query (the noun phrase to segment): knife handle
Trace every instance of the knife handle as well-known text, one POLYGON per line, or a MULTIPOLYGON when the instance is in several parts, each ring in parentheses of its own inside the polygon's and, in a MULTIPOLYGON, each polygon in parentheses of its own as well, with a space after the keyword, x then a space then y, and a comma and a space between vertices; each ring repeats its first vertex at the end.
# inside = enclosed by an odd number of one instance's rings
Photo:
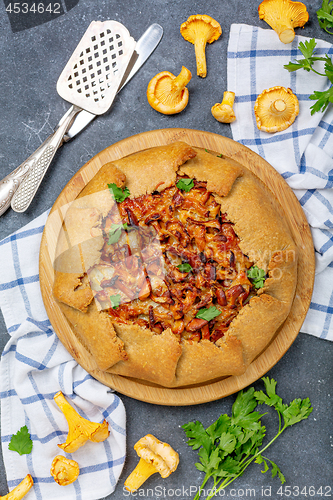
POLYGON ((64 135, 73 119, 78 112, 82 109, 73 105, 60 122, 58 127, 35 152, 30 156, 31 165, 27 172, 23 177, 19 185, 16 189, 12 196, 11 203, 12 209, 17 212, 21 213, 27 210, 30 205, 37 190, 47 170, 51 163, 56 152, 62 143, 64 135))
POLYGON ((10 206, 13 195, 18 188, 22 180, 30 168, 30 164, 27 160, 5 177, 0 183, 0 217, 10 206))
POLYGON ((44 142, 33 154, 18 167, 4 178, 4 179, 0 181, 0 216, 3 215, 10 206, 12 198, 14 194, 19 187, 23 179, 36 160, 41 155, 41 151, 44 145, 44 142))

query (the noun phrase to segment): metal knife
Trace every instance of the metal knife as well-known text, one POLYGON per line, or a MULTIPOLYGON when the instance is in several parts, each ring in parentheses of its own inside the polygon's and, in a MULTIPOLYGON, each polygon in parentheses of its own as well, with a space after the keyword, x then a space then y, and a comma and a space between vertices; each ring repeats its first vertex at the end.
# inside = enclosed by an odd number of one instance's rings
MULTIPOLYGON (((0 217, 8 209, 15 193, 18 189, 23 179, 35 164, 42 159, 44 148, 44 142, 30 157, 12 172, 5 177, 0 183, 0 217)), ((135 51, 133 59, 129 65, 130 71, 125 74, 124 78, 119 87, 117 93, 121 90, 126 83, 131 79, 155 49, 163 36, 163 28, 159 25, 155 23, 149 27, 136 43, 135 51)), ((64 138, 64 142, 66 142, 83 130, 96 116, 83 110, 78 113, 68 129, 64 138)), ((60 126, 65 116, 64 116, 57 126, 55 130, 60 126)), ((71 113, 71 107, 65 115, 71 113)))

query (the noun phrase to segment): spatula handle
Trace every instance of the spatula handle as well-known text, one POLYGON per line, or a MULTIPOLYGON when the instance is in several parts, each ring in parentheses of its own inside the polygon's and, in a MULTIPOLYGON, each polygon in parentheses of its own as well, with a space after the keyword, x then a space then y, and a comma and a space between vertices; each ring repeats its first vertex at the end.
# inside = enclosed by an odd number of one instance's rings
POLYGON ((13 210, 20 213, 25 212, 30 205, 35 194, 57 150, 62 143, 63 137, 76 114, 82 109, 74 105, 66 114, 60 122, 58 127, 34 153, 29 158, 30 169, 29 167, 25 176, 23 174, 21 181, 12 196, 11 205, 13 210))

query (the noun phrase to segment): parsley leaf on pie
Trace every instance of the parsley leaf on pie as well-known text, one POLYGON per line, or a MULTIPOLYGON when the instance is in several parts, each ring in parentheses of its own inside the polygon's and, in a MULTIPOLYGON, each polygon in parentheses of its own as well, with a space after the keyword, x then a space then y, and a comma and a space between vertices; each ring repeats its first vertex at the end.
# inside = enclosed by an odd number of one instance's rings
POLYGON ((116 243, 117 243, 120 238, 121 234, 121 232, 124 228, 124 230, 128 229, 128 224, 126 223, 123 224, 121 223, 117 224, 112 224, 109 231, 109 237, 108 244, 110 245, 116 243))
POLYGON ((179 271, 183 273, 187 273, 193 270, 192 269, 192 268, 190 264, 187 263, 183 263, 181 264, 177 266, 176 266, 179 270, 179 271))
POLYGON ((221 311, 217 308, 214 306, 212 306, 208 308, 204 308, 200 309, 196 315, 196 318, 203 319, 207 321, 209 321, 218 316, 221 314, 221 311))
POLYGON ((123 202, 130 194, 128 187, 125 187, 123 190, 116 185, 115 183, 107 184, 110 191, 113 195, 116 201, 119 202, 123 202))
POLYGON ((22 426, 16 434, 12 435, 11 439, 8 446, 9 450, 15 451, 21 455, 31 453, 33 445, 27 426, 22 426))
POLYGON ((114 309, 118 307, 119 306, 121 301, 121 297, 120 294, 115 294, 117 295, 111 295, 109 296, 112 308, 114 309))
POLYGON ((180 189, 187 192, 191 190, 194 186, 194 182, 193 179, 185 178, 179 180, 176 185, 180 189))
POLYGON ((263 288, 266 277, 266 274, 264 270, 259 268, 256 266, 252 266, 247 272, 248 279, 249 278, 252 282, 252 283, 256 289, 263 288))

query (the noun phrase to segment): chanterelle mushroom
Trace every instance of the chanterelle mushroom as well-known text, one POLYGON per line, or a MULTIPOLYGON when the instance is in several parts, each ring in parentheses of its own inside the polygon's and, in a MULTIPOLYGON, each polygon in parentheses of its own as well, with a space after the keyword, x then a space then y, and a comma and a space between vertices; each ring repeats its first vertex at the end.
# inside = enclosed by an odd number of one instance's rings
POLYGON ((1 500, 21 500, 27 493, 31 488, 33 484, 33 480, 30 474, 28 474, 15 488, 6 495, 0 497, 1 500))
POLYGON ((206 77, 207 72, 205 50, 206 44, 211 43, 219 38, 222 32, 220 24, 208 15, 193 15, 188 18, 189 19, 180 26, 180 31, 184 39, 194 44, 195 50, 197 69, 197 76, 206 77))
POLYGON ((134 447, 140 459, 139 463, 130 475, 129 475, 124 484, 125 488, 131 492, 136 490, 153 474, 159 472, 162 478, 166 478, 173 472, 176 470, 179 462, 179 455, 169 444, 162 442, 152 435, 148 434, 139 440, 134 447))
POLYGON ((147 98, 150 105, 156 110, 164 114, 175 114, 181 112, 187 105, 189 97, 189 93, 186 87, 192 76, 190 71, 183 66, 181 72, 177 77, 168 71, 164 71, 156 75, 149 83, 147 89, 147 98))
POLYGON ((255 116, 258 128, 263 131, 272 133, 284 130, 290 126, 294 121, 299 112, 299 105, 297 97, 295 96, 290 88, 286 88, 279 86, 278 86, 264 90, 257 98, 254 107, 255 116))
POLYGON ((58 446, 68 453, 72 453, 82 446, 87 440, 94 442, 103 442, 109 435, 108 423, 105 420, 101 423, 92 422, 80 416, 72 406, 67 401, 61 392, 59 392, 53 397, 56 403, 63 413, 68 423, 69 429, 66 442, 62 444, 58 444, 58 446))
POLYGON ((61 455, 57 455, 53 460, 50 472, 54 479, 59 485, 64 486, 68 485, 74 482, 77 478, 80 472, 78 464, 76 461, 68 459, 61 455))
POLYGON ((211 109, 212 114, 217 121, 224 123, 231 123, 235 121, 236 117, 233 108, 235 97, 235 93, 230 91, 225 91, 223 95, 223 99, 221 103, 216 103, 211 109))
POLYGON ((306 6, 301 2, 296 2, 289 0, 263 0, 258 8, 259 18, 262 19, 269 24, 274 31, 276 31, 281 41, 286 44, 291 43, 295 36, 294 27, 302 27, 308 21, 309 17, 306 6))

